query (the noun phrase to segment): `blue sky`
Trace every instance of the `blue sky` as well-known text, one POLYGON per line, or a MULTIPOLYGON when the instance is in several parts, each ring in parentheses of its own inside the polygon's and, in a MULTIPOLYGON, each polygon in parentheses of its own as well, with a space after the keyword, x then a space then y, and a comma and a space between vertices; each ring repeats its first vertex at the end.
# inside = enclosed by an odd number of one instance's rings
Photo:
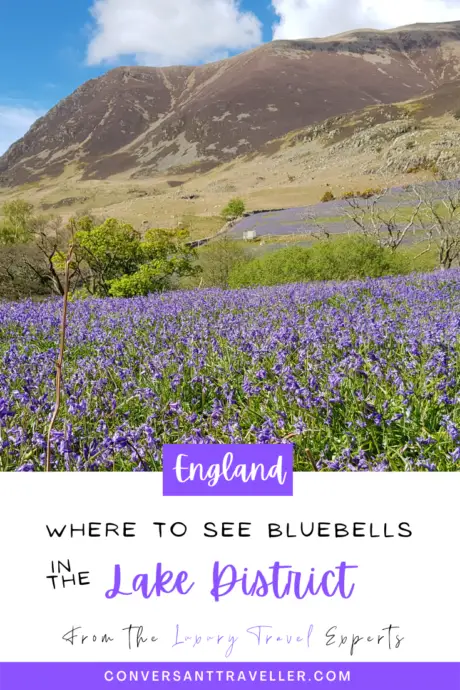
POLYGON ((237 53, 274 38, 296 38, 326 35, 364 26, 382 28, 422 21, 439 21, 460 19, 460 0, 386 0, 384 4, 377 0, 233 0, 2 0, 0 8, 0 55, 2 67, 0 71, 0 153, 25 132, 34 120, 88 79, 99 76, 110 68, 122 64, 198 64, 237 53))
MULTIPOLYGON (((85 81, 103 74, 112 64, 86 65, 86 53, 94 24, 90 12, 91 2, 87 0, 3 0, 1 8, 2 16, 0 27, 0 61, 9 68, 0 70, 0 100, 12 99, 34 107, 48 108, 67 95, 85 81)), ((271 40, 271 27, 276 17, 271 5, 264 0, 245 0, 240 7, 257 13, 264 26, 263 39, 271 40)), ((116 61, 118 64, 137 64, 132 54, 116 61)))

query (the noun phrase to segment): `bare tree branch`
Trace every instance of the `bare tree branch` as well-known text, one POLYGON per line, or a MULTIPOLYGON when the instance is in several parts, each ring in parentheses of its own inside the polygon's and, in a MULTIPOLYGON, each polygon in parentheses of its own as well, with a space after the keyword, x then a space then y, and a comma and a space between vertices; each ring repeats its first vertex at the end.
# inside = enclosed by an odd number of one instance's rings
POLYGON ((358 229, 362 234, 373 239, 383 248, 387 248, 394 252, 402 244, 410 231, 415 231, 416 224, 422 203, 421 201, 415 206, 407 222, 402 222, 401 201, 387 210, 382 208, 381 202, 389 196, 390 191, 386 189, 364 201, 360 198, 354 197, 347 200, 349 210, 344 211, 348 218, 358 229))
POLYGON ((447 269, 459 262, 460 256, 460 188, 453 183, 449 185, 421 186, 413 186, 413 193, 418 199, 421 206, 420 222, 425 234, 425 238, 430 246, 435 245, 437 250, 439 264, 442 269, 447 269))
POLYGON ((46 460, 45 471, 48 472, 51 470, 51 437, 55 422, 60 409, 61 397, 62 367, 64 359, 65 341, 67 318, 67 313, 69 289, 70 282, 69 277, 69 273, 74 247, 72 242, 69 248, 66 259, 65 266, 64 285, 63 304, 60 329, 60 342, 58 359, 56 363, 56 392, 55 403, 47 434, 46 455, 46 460))

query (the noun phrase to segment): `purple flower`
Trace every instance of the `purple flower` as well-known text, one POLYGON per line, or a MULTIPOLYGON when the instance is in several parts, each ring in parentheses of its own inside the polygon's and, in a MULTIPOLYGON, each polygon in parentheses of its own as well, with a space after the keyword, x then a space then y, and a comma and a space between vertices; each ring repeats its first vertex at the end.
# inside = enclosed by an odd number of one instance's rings
MULTIPOLYGON (((316 283, 252 289, 179 291, 129 300, 93 299, 69 305, 68 337, 63 372, 62 405, 51 440, 53 469, 73 471, 149 471, 161 469, 161 446, 167 443, 294 443, 296 466, 304 469, 306 449, 320 470, 348 472, 458 470, 460 435, 460 380, 458 366, 460 351, 460 269, 446 272, 343 283, 316 283)), ((0 303, 0 469, 28 471, 43 470, 48 425, 54 406, 54 383, 61 301, 0 303)))

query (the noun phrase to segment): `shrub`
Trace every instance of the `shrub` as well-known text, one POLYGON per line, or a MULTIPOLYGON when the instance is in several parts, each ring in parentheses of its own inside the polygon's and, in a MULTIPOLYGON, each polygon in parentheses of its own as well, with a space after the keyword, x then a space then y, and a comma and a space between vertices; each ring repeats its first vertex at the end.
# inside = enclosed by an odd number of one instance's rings
POLYGON ((307 282, 313 278, 309 268, 309 249, 294 246, 281 249, 267 254, 235 267, 230 273, 229 282, 230 287, 248 287, 256 285, 266 286, 299 282, 307 282))
POLYGON ((377 243, 367 238, 357 235, 337 239, 327 242, 320 242, 314 245, 309 251, 309 262, 310 270, 315 280, 339 280, 356 279, 368 277, 377 277, 408 273, 410 269, 409 262, 401 255, 396 254, 387 249, 380 248, 377 243))
POLYGON ((230 274, 230 287, 249 287, 258 285, 265 286, 320 280, 339 280, 356 279, 409 273, 412 269, 411 257, 403 253, 394 253, 387 249, 383 249, 370 239, 357 235, 317 243, 310 248, 306 248, 295 246, 268 253, 243 265, 236 267, 230 274))
POLYGON ((361 198, 368 199, 374 196, 376 196, 383 193, 383 189, 378 187, 374 188, 368 188, 363 191, 359 195, 361 198))
POLYGON ((228 288, 230 275, 233 269, 249 260, 247 247, 242 243, 224 236, 218 238, 206 245, 199 251, 198 258, 199 264, 202 270, 200 277, 200 282, 203 287, 215 287, 228 288))
POLYGON ((345 200, 353 198, 359 198, 368 199, 379 194, 383 193, 383 189, 378 187, 374 188, 366 188, 364 191, 354 191, 350 190, 344 193, 341 198, 345 200))
POLYGON ((109 292, 110 296, 115 297, 123 297, 125 298, 139 296, 145 296, 154 292, 161 292, 169 287, 169 276, 165 274, 163 267, 155 262, 141 265, 136 272, 128 275, 124 275, 115 280, 111 281, 109 292))
POLYGON ((323 195, 321 198, 321 202, 325 203, 331 201, 335 200, 335 197, 333 193, 329 190, 327 190, 323 195))

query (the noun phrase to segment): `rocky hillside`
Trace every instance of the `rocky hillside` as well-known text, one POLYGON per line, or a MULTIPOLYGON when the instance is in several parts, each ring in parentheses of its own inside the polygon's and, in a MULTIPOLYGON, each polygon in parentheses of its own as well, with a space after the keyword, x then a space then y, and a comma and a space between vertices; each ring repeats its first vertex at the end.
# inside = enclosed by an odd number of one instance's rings
POLYGON ((386 105, 373 105, 352 113, 329 118, 324 121, 292 132, 263 146, 260 151, 275 162, 280 158, 282 152, 291 154, 293 163, 296 158, 301 158, 305 170, 322 167, 335 168, 345 160, 355 168, 362 153, 363 166, 360 174, 367 175, 387 172, 391 175, 427 171, 454 178, 460 174, 460 79, 445 83, 427 95, 403 102, 386 105), (307 164, 307 158, 312 160, 313 167, 307 164))
POLYGON ((9 186, 60 175, 68 164, 76 164, 83 179, 103 179, 119 173, 137 179, 163 172, 205 171, 221 163, 258 150, 269 141, 326 119, 373 105, 396 103, 434 91, 442 84, 456 80, 460 74, 460 21, 446 24, 416 25, 388 31, 357 31, 322 39, 272 42, 230 59, 197 67, 148 68, 142 67, 118 68, 97 79, 87 82, 38 121, 24 137, 13 145, 0 160, 0 184, 9 186))

